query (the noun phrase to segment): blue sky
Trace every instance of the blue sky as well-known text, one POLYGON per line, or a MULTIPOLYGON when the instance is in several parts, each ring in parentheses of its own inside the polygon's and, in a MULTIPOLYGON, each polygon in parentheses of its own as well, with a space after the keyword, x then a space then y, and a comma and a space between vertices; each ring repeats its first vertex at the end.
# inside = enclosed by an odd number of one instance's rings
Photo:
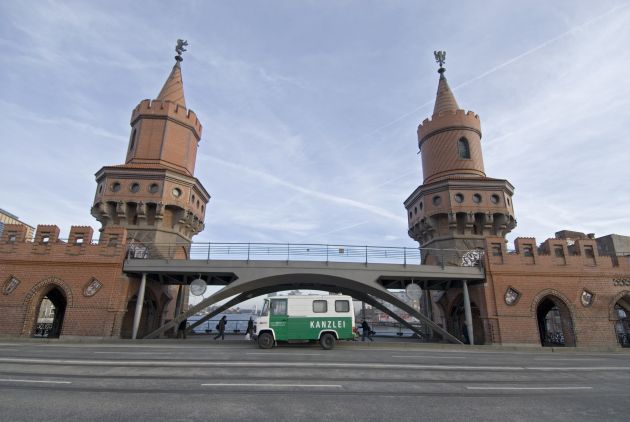
POLYGON ((0 206, 30 224, 58 224, 66 237, 71 225, 98 225, 89 212, 95 190, 94 173, 104 165, 123 164, 130 131, 129 114, 141 99, 156 97, 173 64, 175 39, 187 39, 190 45, 184 56, 183 73, 187 105, 196 112, 204 127, 195 174, 211 194, 204 231, 194 239, 199 242, 287 242, 415 246, 407 234, 406 214, 402 203, 423 179, 416 135, 417 124, 431 115, 438 79, 432 51, 447 50, 446 75, 461 107, 479 113, 483 132, 482 145, 487 176, 507 179, 516 187, 514 202, 518 225, 509 238, 526 235, 541 242, 561 229, 630 235, 630 201, 627 133, 630 121, 630 5, 623 1, 432 2, 426 1, 165 1, 103 2, 7 1, 0 3, 0 42, 2 46, 0 81, 0 178, 0 206))

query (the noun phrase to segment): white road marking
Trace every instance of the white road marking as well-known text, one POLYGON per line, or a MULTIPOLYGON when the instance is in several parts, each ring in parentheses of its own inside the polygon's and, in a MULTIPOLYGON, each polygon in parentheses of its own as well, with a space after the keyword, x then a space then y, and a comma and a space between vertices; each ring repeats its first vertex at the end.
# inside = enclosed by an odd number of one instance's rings
POLYGON ((532 360, 537 361, 592 361, 603 360, 603 358, 535 358, 532 360))
POLYGON ((34 383, 41 383, 62 384, 71 384, 71 382, 67 381, 57 381, 37 380, 33 380, 13 379, 0 379, 0 382, 13 382, 34 383))
POLYGON ((263 383, 265 384, 257 383, 205 383, 200 386, 212 386, 231 387, 235 386, 260 387, 288 387, 325 388, 342 388, 342 385, 332 384, 285 384, 263 383))
POLYGON ((281 355, 302 356, 319 356, 323 354, 319 353, 294 353, 274 352, 248 352, 247 355, 265 355, 272 356, 281 355))
POLYGON ((143 355, 171 355, 175 352, 136 352, 114 351, 95 351, 94 354, 122 354, 143 355))
POLYGON ((395 358, 421 358, 442 359, 464 359, 467 357, 461 356, 450 356, 422 355, 393 355, 390 357, 395 358))
POLYGON ((589 386, 563 387, 493 387, 471 386, 465 387, 469 390, 590 390, 594 388, 589 386))

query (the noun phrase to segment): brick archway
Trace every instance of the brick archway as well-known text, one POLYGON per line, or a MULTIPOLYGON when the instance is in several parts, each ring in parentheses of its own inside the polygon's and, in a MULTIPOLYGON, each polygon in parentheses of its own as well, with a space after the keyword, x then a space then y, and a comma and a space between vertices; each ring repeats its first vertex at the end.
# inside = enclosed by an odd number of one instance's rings
POLYGON ((618 320, 615 310, 615 306, 619 301, 625 297, 628 297, 628 302, 630 302, 630 291, 628 290, 624 290, 615 295, 610 302, 608 306, 609 308, 609 320, 614 321, 618 320))
POLYGON ((574 327, 575 306, 560 292, 553 289, 546 289, 539 292, 532 301, 530 309, 532 315, 536 320, 541 346, 562 346, 575 347, 577 343, 574 327))
POLYGON ((37 321, 39 309, 42 301, 47 294, 56 289, 59 291, 65 301, 65 309, 73 307, 73 294, 71 289, 68 284, 61 279, 55 276, 49 276, 33 286, 25 296, 22 305, 25 316, 21 335, 25 336, 29 336, 33 335, 37 321))

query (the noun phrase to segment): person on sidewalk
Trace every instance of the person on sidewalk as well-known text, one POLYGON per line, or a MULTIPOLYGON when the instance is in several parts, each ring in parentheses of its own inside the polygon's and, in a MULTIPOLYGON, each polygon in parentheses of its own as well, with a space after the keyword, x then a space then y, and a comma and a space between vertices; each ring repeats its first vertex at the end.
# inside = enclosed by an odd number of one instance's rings
POLYGON ((214 340, 218 339, 220 336, 222 340, 224 340, 225 326, 226 328, 227 319, 225 315, 219 320, 219 321, 216 327, 218 331, 217 335, 214 338, 214 340))
POLYGON ((372 336, 373 332, 374 333, 371 329, 371 328, 365 319, 364 319, 361 324, 362 332, 362 341, 365 341, 366 336, 370 341, 373 341, 372 336))
POLYGON ((187 323, 187 319, 185 319, 179 323, 177 330, 177 338, 180 339, 178 338, 186 339, 186 333, 187 323))

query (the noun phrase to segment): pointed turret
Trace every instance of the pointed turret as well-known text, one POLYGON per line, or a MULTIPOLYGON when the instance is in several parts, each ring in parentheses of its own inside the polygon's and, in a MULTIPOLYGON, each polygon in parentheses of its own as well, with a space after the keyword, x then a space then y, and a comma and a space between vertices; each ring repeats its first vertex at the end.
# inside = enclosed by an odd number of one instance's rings
POLYGON ((132 128, 125 163, 121 165, 103 167, 96 175, 98 186, 91 214, 105 227, 113 225, 126 227, 128 237, 136 242, 149 243, 189 244, 193 236, 204 228, 205 207, 210 197, 200 181, 194 177, 197 150, 202 132, 202 126, 194 112, 186 108, 181 71, 181 55, 187 42, 178 39, 176 62, 158 97, 153 100, 144 100, 133 110, 130 123, 132 128))
POLYGON ((458 110, 459 108, 458 104, 448 84, 447 80, 444 76, 445 69, 442 66, 439 70, 440 76, 434 109, 433 116, 439 115, 441 113, 449 111, 452 112, 458 110))
POLYGON ((180 61, 177 61, 172 70, 169 76, 165 82, 157 98, 155 99, 162 101, 169 101, 180 105, 186 107, 180 63, 180 61))
MULTIPOLYGON (((444 75, 445 51, 434 52, 439 68, 440 77, 432 119, 425 119, 418 128, 418 143, 422 157, 423 182, 405 202, 409 224, 409 235, 424 247, 464 250, 482 247, 485 236, 505 236, 516 225, 511 199, 514 187, 506 180, 489 178, 485 174, 481 144, 481 130, 479 117, 473 112, 460 109, 444 75)), ((458 259, 451 258, 453 264, 459 265, 458 259)))

